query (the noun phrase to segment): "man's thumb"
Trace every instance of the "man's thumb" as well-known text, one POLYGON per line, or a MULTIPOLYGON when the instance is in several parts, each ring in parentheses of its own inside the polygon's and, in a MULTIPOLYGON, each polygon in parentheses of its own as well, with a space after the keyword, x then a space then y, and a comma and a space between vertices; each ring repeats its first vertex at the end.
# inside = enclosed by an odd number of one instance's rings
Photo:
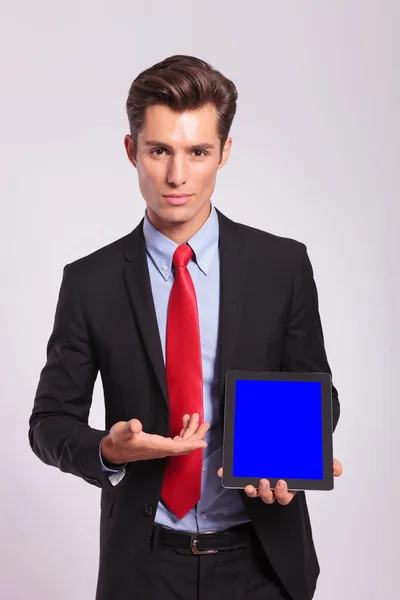
POLYGON ((127 422, 127 431, 128 437, 132 437, 132 434, 137 434, 141 432, 142 430, 142 423, 137 419, 131 419, 131 420, 127 422))

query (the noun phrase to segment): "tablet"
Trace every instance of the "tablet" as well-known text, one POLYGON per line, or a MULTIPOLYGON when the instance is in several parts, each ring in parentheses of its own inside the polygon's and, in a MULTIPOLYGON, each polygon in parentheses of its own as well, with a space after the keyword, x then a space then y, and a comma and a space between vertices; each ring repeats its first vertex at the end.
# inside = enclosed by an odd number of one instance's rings
POLYGON ((226 372, 224 437, 223 448, 223 474, 222 485, 226 488, 244 488, 247 484, 258 488, 260 478, 268 479, 273 490, 279 478, 286 480, 289 490, 333 490, 332 397, 331 374, 325 373, 254 372, 236 370, 226 372))

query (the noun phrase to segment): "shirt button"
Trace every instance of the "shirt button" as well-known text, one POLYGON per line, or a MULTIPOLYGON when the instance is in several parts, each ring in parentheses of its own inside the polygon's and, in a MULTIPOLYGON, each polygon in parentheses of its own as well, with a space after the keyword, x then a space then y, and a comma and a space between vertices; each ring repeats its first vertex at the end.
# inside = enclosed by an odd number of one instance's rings
POLYGON ((206 267, 207 266, 207 262, 206 261, 202 261, 202 266, 206 267))
POLYGON ((207 519, 207 513, 203 513, 202 515, 203 519, 207 519))
POLYGON ((202 470, 203 472, 207 470, 207 468, 204 464, 202 467, 202 470))
POLYGON ((164 264, 163 266, 162 264, 162 268, 164 271, 168 270, 168 266, 164 264))

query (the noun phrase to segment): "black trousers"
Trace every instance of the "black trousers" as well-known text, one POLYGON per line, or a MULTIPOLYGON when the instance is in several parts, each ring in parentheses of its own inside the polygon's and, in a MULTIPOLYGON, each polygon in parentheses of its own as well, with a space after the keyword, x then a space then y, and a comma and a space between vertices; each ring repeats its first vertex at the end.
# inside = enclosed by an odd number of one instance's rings
POLYGON ((180 554, 175 549, 151 543, 139 559, 138 570, 129 600, 222 600, 227 597, 231 600, 292 600, 291 596, 287 593, 273 570, 261 545, 253 529, 249 525, 249 532, 246 536, 246 547, 205 555, 180 554))

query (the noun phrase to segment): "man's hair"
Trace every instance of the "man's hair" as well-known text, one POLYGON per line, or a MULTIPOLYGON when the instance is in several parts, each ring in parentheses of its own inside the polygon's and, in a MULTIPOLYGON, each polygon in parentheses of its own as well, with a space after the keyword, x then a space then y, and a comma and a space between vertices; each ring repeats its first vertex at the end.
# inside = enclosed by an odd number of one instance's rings
POLYGON ((201 108, 209 103, 215 106, 217 113, 217 129, 221 144, 221 152, 229 134, 230 128, 236 111, 237 91, 234 83, 206 62, 198 58, 184 55, 174 55, 145 70, 136 77, 130 88, 126 104, 126 108, 132 137, 134 142, 134 151, 136 156, 137 137, 144 125, 145 113, 147 107, 154 105, 164 105, 178 112, 201 108))

